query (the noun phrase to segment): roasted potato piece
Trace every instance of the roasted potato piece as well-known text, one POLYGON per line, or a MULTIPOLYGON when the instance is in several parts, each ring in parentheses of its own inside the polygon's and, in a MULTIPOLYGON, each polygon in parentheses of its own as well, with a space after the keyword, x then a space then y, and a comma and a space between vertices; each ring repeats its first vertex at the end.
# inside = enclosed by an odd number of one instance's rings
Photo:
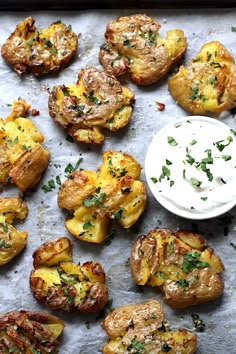
POLYGON ((15 183, 21 191, 31 188, 37 184, 40 179, 43 172, 47 167, 49 159, 49 152, 40 144, 44 141, 44 137, 30 120, 18 115, 25 115, 30 107, 24 100, 13 101, 11 114, 4 120, 0 120, 0 183, 5 184, 8 182, 15 183))
POLYGON ((87 262, 81 265, 77 265, 72 262, 71 253, 72 243, 67 237, 62 237, 57 239, 47 242, 40 246, 33 254, 34 263, 34 269, 30 275, 30 287, 35 298, 43 302, 49 307, 53 309, 58 309, 69 312, 96 312, 102 309, 108 301, 108 292, 105 283, 105 274, 102 267, 99 263, 87 262))
POLYGON ((20 75, 31 71, 36 76, 42 75, 51 72, 58 71, 63 65, 68 63, 75 54, 77 50, 78 36, 71 31, 71 26, 67 26, 59 21, 52 23, 48 28, 38 31, 34 25, 35 21, 33 17, 28 17, 19 23, 14 31, 3 45, 1 51, 3 57, 10 66, 20 75))
POLYGON ((23 220, 27 217, 28 209, 26 205, 21 199, 12 197, 6 197, 0 199, 0 266, 4 265, 10 261, 23 250, 26 244, 27 232, 25 231, 18 231, 11 225, 15 219, 23 220))
POLYGON ((59 343, 58 338, 61 334, 63 332, 64 326, 63 322, 56 317, 46 312, 34 312, 21 310, 23 311, 13 311, 0 315, 0 353, 7 353, 32 354, 38 353, 43 354, 53 353, 54 354, 59 352, 58 349, 59 343))
POLYGON ((49 94, 49 104, 48 102, 50 116, 60 125, 67 129, 68 132, 77 142, 100 144, 105 140, 101 128, 106 128, 114 132, 122 128, 128 124, 130 120, 132 111, 132 104, 134 100, 134 94, 128 87, 122 86, 114 76, 109 75, 102 71, 87 65, 86 69, 82 69, 76 84, 72 84, 54 87, 53 91, 49 94))
POLYGON ((152 18, 142 14, 120 17, 115 21, 108 23, 105 34, 106 42, 100 49, 99 58, 100 62, 108 73, 118 77, 126 73, 130 74, 132 80, 138 85, 149 85, 155 83, 165 75, 169 70, 172 64, 181 58, 186 49, 186 40, 183 31, 178 29, 168 31, 166 39, 161 38, 159 35, 160 24, 152 18))
POLYGON ((236 106, 236 66, 233 57, 225 47, 219 42, 213 41, 203 45, 198 55, 191 60, 188 67, 180 66, 178 73, 169 80, 169 90, 176 102, 186 110, 194 114, 206 114, 209 112, 219 115, 222 111, 228 110, 236 106))
POLYGON ((189 332, 183 329, 174 332, 167 329, 163 324, 164 319, 162 306, 160 304, 157 300, 152 299, 139 304, 131 304, 124 306, 122 306, 110 313, 103 322, 103 327, 109 337, 109 342, 102 349, 103 354, 127 354, 131 353, 150 354, 167 353, 176 354, 190 354, 195 352, 196 348, 196 335, 189 332))
POLYGON ((225 269, 220 259, 211 248, 207 248, 205 239, 200 235, 196 233, 188 231, 184 231, 172 232, 166 229, 156 229, 149 232, 146 236, 142 236, 137 239, 132 248, 130 260, 131 272, 135 283, 139 285, 149 285, 155 287, 159 287, 164 295, 164 299, 167 304, 173 308, 182 308, 213 300, 222 294, 225 285, 219 275, 225 269))
POLYGON ((95 243, 101 243, 109 234, 110 219, 115 219, 123 228, 130 228, 138 219, 144 210, 146 205, 146 188, 143 182, 139 181, 140 171, 140 166, 134 158, 126 153, 111 150, 103 153, 103 161, 97 173, 90 171, 76 171, 72 174, 72 178, 67 179, 63 184, 58 195, 58 204, 60 208, 64 208, 73 213, 73 217, 66 220, 65 225, 69 232, 79 239, 83 241, 95 243))

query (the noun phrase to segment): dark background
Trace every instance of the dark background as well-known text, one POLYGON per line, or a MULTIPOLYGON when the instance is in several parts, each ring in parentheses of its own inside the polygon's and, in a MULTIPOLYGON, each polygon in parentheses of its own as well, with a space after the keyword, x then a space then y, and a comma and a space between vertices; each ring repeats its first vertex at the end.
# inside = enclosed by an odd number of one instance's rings
POLYGON ((222 0, 186 0, 141 0, 136 1, 134 0, 112 0, 108 1, 104 0, 42 0, 38 1, 26 0, 0 0, 0 10, 15 10, 19 11, 42 10, 67 10, 67 11, 79 9, 120 8, 124 7, 129 8, 164 8, 193 7, 197 8, 204 7, 216 7, 220 8, 225 7, 236 7, 236 0, 224 0, 222 3, 222 0))

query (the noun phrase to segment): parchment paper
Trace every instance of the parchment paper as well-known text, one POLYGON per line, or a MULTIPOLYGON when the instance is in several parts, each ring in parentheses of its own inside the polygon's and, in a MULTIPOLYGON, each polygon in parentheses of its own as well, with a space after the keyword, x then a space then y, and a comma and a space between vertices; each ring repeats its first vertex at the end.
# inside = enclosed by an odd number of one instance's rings
MULTIPOLYGON (((64 181, 64 169, 69 162, 74 165, 80 157, 84 157, 80 168, 96 170, 101 162, 101 152, 110 149, 122 150, 132 155, 144 166, 145 153, 153 136, 158 130, 171 121, 188 114, 178 107, 168 92, 167 85, 168 77, 149 87, 137 88, 133 83, 127 83, 135 92, 136 101, 130 125, 117 133, 106 132, 106 140, 102 147, 87 146, 68 142, 62 129, 55 125, 49 116, 47 107, 48 91, 55 85, 72 83, 76 81, 79 71, 88 64, 100 67, 98 60, 99 47, 104 41, 104 33, 107 22, 121 15, 127 15, 136 12, 144 12, 158 20, 162 26, 160 32, 164 37, 166 30, 178 28, 183 29, 187 38, 188 48, 185 57, 185 63, 198 52, 203 43, 213 40, 221 41, 236 58, 236 35, 230 28, 236 26, 236 9, 140 10, 116 10, 68 12, 66 7, 64 12, 0 13, 0 44, 1 46, 20 20, 30 15, 36 18, 36 27, 45 28, 52 22, 60 19, 67 24, 71 24, 74 31, 81 34, 79 41, 79 49, 74 61, 67 68, 56 75, 51 75, 38 79, 30 75, 20 78, 0 57, 0 94, 1 116, 5 118, 11 109, 6 105, 21 96, 36 109, 40 110, 40 115, 31 119, 45 136, 45 146, 51 151, 51 162, 36 190, 26 193, 26 201, 29 208, 29 214, 25 222, 16 226, 29 232, 27 246, 22 253, 8 264, 0 269, 0 313, 22 309, 48 311, 61 318, 66 325, 61 341, 60 354, 94 354, 101 353, 101 348, 107 338, 100 325, 101 319, 97 319, 97 315, 68 314, 56 311, 51 311, 45 306, 34 299, 29 288, 29 274, 32 269, 32 253, 43 242, 64 235, 74 240, 73 255, 74 262, 94 260, 101 263, 106 273, 109 298, 113 300, 113 307, 131 303, 135 303, 154 297, 164 305, 165 316, 169 321, 172 329, 183 327, 194 332, 191 314, 196 313, 201 317, 206 325, 205 331, 198 334, 197 354, 236 354, 236 251, 229 243, 236 243, 236 207, 224 216, 205 221, 194 222, 177 217, 162 208, 154 199, 148 190, 148 207, 139 222, 128 231, 116 227, 116 235, 109 246, 105 243, 100 245, 89 244, 78 241, 68 234, 64 226, 65 213, 57 207, 57 188, 46 195, 41 187, 58 175, 64 181), (141 289, 134 285, 127 262, 132 244, 138 236, 146 233, 156 227, 168 228, 175 231, 179 228, 200 231, 222 259, 226 269, 223 276, 225 283, 224 295, 216 301, 179 311, 173 311, 164 303, 158 289, 145 288, 141 289), (156 101, 165 103, 165 110, 161 112, 157 110, 156 101), (54 164, 62 166, 56 168, 54 164)), ((226 112, 218 118, 236 130, 236 122, 231 112, 226 112)), ((0 196, 18 195, 18 190, 13 187, 4 188, 0 196)), ((144 169, 141 180, 145 181, 144 169)))

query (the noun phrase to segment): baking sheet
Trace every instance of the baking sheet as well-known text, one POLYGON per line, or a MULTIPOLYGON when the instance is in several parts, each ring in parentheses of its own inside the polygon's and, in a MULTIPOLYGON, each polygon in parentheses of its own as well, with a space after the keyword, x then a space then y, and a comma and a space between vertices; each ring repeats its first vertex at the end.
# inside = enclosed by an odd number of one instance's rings
MULTIPOLYGON (((96 170, 101 162, 101 152, 110 149, 122 150, 134 156, 143 167, 146 150, 154 134, 166 124, 186 114, 174 101, 168 92, 167 85, 168 76, 155 85, 137 88, 134 84, 127 82, 128 86, 135 91, 136 101, 130 125, 116 133, 106 132, 106 139, 103 147, 96 147, 71 143, 65 139, 66 135, 49 117, 47 106, 48 92, 53 86, 75 82, 79 71, 88 64, 100 67, 98 60, 99 47, 104 41, 105 24, 118 16, 131 14, 135 12, 146 13, 159 21, 162 26, 160 32, 164 36, 167 30, 177 28, 183 29, 187 38, 188 48, 184 59, 185 63, 197 53, 203 43, 213 40, 220 40, 236 58, 236 33, 231 31, 231 27, 236 27, 236 9, 137 10, 116 10, 84 11, 70 12, 34 12, 30 13, 36 20, 36 26, 40 28, 46 27, 52 22, 60 19, 67 24, 71 24, 74 32, 80 33, 78 54, 69 67, 58 74, 37 79, 30 75, 20 78, 0 57, 0 94, 1 116, 6 117, 10 110, 7 105, 20 96, 40 111, 40 115, 31 119, 45 136, 45 146, 51 151, 51 162, 41 181, 35 190, 26 193, 26 201, 29 208, 29 214, 25 222, 16 226, 29 232, 26 249, 10 263, 0 269, 0 313, 22 309, 48 311, 60 317, 66 325, 61 341, 60 354, 94 354, 101 353, 101 348, 107 338, 100 325, 101 319, 96 315, 68 314, 56 311, 51 311, 45 306, 34 299, 29 288, 29 274, 32 268, 32 253, 42 242, 65 235, 74 240, 73 255, 74 262, 94 260, 101 263, 106 273, 109 296, 115 307, 129 303, 135 303, 154 297, 164 305, 165 317, 169 320, 172 329, 183 327, 194 332, 191 314, 196 313, 201 317, 206 325, 205 331, 198 334, 197 354, 234 354, 236 339, 236 251, 229 243, 236 243, 236 207, 221 217, 205 221, 192 221, 177 217, 165 210, 157 203, 148 190, 148 205, 143 217, 128 231, 116 227, 116 234, 109 246, 105 243, 100 245, 83 243, 75 240, 67 232, 64 226, 65 213, 57 208, 57 189, 45 194, 42 189, 43 185, 58 175, 64 181, 64 169, 69 162, 73 165, 82 157, 81 168, 96 170), (224 295, 215 301, 176 312, 165 305, 158 290, 145 287, 141 289, 134 285, 127 262, 132 244, 138 236, 146 233, 156 227, 168 228, 174 231, 180 228, 193 230, 201 232, 222 259, 226 269, 223 276, 225 283, 224 295), (165 103, 165 110, 161 112, 157 110, 156 101, 165 103), (62 166, 56 168, 54 164, 62 166)), ((29 15, 25 12, 0 13, 0 44, 1 46, 19 21, 29 15)), ((226 112, 218 118, 236 131, 236 122, 232 112, 226 112)), ((0 197, 18 194, 17 188, 12 187, 5 188, 0 197)), ((142 170, 142 180, 145 181, 144 170, 142 170)))

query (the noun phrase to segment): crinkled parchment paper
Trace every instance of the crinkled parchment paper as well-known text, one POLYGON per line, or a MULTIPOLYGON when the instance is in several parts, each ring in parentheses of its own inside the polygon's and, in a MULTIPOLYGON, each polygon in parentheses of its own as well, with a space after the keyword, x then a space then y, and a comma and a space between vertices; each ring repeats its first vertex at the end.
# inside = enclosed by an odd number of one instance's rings
MULTIPOLYGON (((168 92, 167 85, 167 77, 155 85, 138 88, 130 82, 126 83, 135 91, 136 101, 130 125, 117 133, 106 132, 106 140, 102 147, 87 146, 69 142, 61 128, 55 125, 49 116, 47 106, 48 92, 53 86, 75 82, 80 69, 88 64, 100 67, 98 60, 99 47, 104 41, 104 33, 107 22, 121 15, 127 15, 136 12, 144 12, 158 20, 162 26, 160 32, 164 37, 166 30, 178 28, 183 29, 187 38, 188 48, 184 59, 185 63, 197 53, 203 43, 213 40, 221 41, 236 58, 236 33, 231 31, 231 27, 236 27, 236 9, 133 10, 115 10, 66 12, 66 8, 64 12, 0 13, 0 44, 1 46, 20 20, 30 15, 36 18, 36 27, 42 28, 59 19, 71 26, 76 33, 81 33, 79 40, 79 49, 74 61, 64 70, 58 74, 36 79, 30 75, 20 78, 0 57, 0 94, 1 116, 6 117, 10 109, 7 105, 20 96, 28 101, 36 109, 40 110, 40 115, 31 119, 45 136, 45 146, 51 151, 51 162, 41 181, 35 190, 26 193, 26 201, 29 207, 29 214, 25 222, 16 226, 28 231, 27 247, 20 255, 0 270, 0 312, 23 309, 51 311, 34 299, 29 288, 29 274, 32 268, 32 253, 39 245, 48 240, 65 235, 73 239, 67 232, 64 226, 65 213, 57 207, 57 189, 45 194, 41 187, 57 175, 64 181, 64 169, 69 162, 73 165, 82 157, 81 168, 96 170, 100 164, 102 151, 109 149, 121 150, 134 156, 143 167, 146 150, 154 134, 167 123, 186 114, 174 101, 168 92), (165 110, 161 112, 157 110, 156 101, 165 103, 165 110), (56 168, 54 164, 62 166, 56 168)), ((115 307, 129 303, 135 303, 154 297, 164 305, 165 317, 169 320, 172 329, 183 327, 194 331, 191 314, 196 313, 201 317, 206 325, 205 331, 198 334, 198 354, 236 354, 236 251, 230 243, 236 244, 236 207, 226 215, 208 221, 194 221, 178 218, 162 208, 148 192, 148 207, 138 223, 129 232, 116 227, 116 234, 110 245, 103 244, 99 245, 83 243, 74 239, 73 258, 75 262, 91 261, 100 261, 106 272, 109 295, 115 307), (134 285, 127 262, 132 244, 138 236, 146 233, 156 227, 170 228, 172 230, 183 228, 200 231, 223 260, 226 269, 224 273, 225 289, 223 296, 215 301, 184 310, 174 311, 163 303, 162 297, 157 289, 141 288, 134 285)), ((60 354, 94 354, 101 353, 101 348, 107 338, 96 315, 67 314, 55 311, 53 313, 62 319, 66 325, 61 341, 60 354)), ((226 112, 218 118, 236 130, 236 122, 231 112, 226 112)), ((17 188, 8 187, 1 193, 0 197, 18 194, 17 188)), ((145 181, 144 169, 141 180, 145 181)))

